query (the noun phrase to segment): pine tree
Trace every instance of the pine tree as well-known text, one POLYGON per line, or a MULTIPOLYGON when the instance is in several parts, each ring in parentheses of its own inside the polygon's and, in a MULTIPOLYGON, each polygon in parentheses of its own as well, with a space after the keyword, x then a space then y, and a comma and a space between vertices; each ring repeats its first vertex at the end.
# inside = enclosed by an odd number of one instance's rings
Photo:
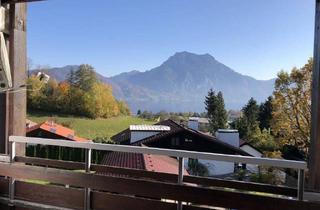
POLYGON ((69 73, 67 78, 67 82, 71 85, 75 85, 75 72, 73 68, 72 68, 69 73))
POLYGON ((217 95, 217 119, 218 123, 217 123, 219 128, 222 129, 226 128, 227 122, 227 112, 225 108, 225 105, 222 92, 220 90, 217 95))
POLYGON ((259 108, 259 117, 258 115, 259 126, 261 130, 265 129, 269 129, 271 125, 272 115, 272 96, 269 96, 267 100, 263 103, 262 102, 259 108))
POLYGON ((224 100, 221 92, 220 92, 216 95, 214 91, 210 89, 205 99, 205 103, 206 107, 207 115, 209 119, 210 128, 209 129, 212 134, 214 134, 218 129, 227 127, 226 126, 227 120, 227 113, 225 109, 224 100))
POLYGON ((82 64, 76 72, 75 71, 74 85, 84 91, 88 91, 92 89, 93 87, 98 81, 96 74, 93 67, 90 65, 86 64, 82 64))
POLYGON ((256 100, 252 98, 250 98, 250 100, 248 102, 242 109, 243 114, 247 121, 248 128, 250 131, 252 127, 253 129, 257 123, 259 115, 259 105, 258 105, 256 100))

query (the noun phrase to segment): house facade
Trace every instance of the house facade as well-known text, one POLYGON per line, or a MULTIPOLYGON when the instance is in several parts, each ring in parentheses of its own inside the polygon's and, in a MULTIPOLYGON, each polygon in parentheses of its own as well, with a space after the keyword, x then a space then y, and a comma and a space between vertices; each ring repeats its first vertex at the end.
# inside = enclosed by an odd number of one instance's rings
MULTIPOLYGON (((137 146, 144 146, 161 148, 174 149, 186 150, 190 151, 205 152, 227 154, 232 154, 250 156, 249 154, 237 147, 228 143, 222 141, 213 136, 211 136, 191 128, 179 124, 171 120, 165 120, 154 125, 157 126, 165 126, 171 128, 166 130, 139 140, 140 141, 133 141, 130 139, 132 135, 132 131, 129 128, 119 134, 115 135, 112 139, 119 144, 125 144, 137 146)), ((233 173, 235 169, 235 163, 219 161, 197 160, 196 163, 201 165, 201 167, 205 167, 207 171, 206 174, 210 176, 224 175, 226 174, 233 173)), ((193 170, 190 167, 198 168, 192 164, 195 161, 186 159, 185 162, 185 168, 189 170, 193 170)), ((146 132, 144 129, 142 133, 146 132)))

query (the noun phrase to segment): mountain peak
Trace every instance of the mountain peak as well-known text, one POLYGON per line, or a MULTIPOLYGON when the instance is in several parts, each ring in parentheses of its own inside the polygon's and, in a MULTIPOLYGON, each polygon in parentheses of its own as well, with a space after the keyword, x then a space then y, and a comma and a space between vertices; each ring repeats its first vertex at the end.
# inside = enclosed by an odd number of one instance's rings
POLYGON ((173 58, 189 58, 196 57, 203 58, 212 59, 216 59, 213 56, 208 53, 203 54, 199 54, 193 53, 187 51, 183 51, 181 52, 177 52, 172 56, 170 57, 173 58))
POLYGON ((181 51, 183 52, 178 52, 176 53, 172 56, 167 59, 162 65, 169 67, 176 70, 182 69, 186 70, 194 67, 196 70, 198 66, 209 65, 213 65, 217 64, 217 62, 214 57, 207 53, 208 54, 197 54, 185 51, 181 51))

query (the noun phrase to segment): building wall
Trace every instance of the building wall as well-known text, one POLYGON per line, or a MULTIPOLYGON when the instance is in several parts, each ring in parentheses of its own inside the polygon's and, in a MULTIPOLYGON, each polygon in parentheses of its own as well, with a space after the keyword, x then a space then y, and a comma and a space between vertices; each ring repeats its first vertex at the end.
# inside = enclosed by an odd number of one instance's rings
MULTIPOLYGON (((229 174, 234 172, 234 163, 227 162, 221 161, 208 160, 204 160, 200 159, 201 160, 197 160, 206 167, 209 173, 209 176, 213 176, 224 175, 229 174)), ((189 159, 185 160, 185 166, 188 170, 188 160, 189 159)))
POLYGON ((188 127, 194 130, 199 130, 199 122, 194 120, 189 120, 188 123, 188 127))
MULTIPOLYGON (((239 148, 243 150, 254 157, 262 157, 262 153, 261 153, 257 150, 254 148, 250 146, 245 144, 246 145, 244 145, 239 148)), ((258 167, 257 165, 247 164, 247 167, 246 167, 249 171, 257 173, 258 171, 258 167)))
POLYGON ((145 138, 155 135, 159 133, 159 131, 131 131, 131 136, 130 143, 133 143, 145 138))
POLYGON ((239 148, 239 133, 237 132, 218 132, 220 131, 216 132, 216 136, 219 140, 229 144, 231 145, 239 148))

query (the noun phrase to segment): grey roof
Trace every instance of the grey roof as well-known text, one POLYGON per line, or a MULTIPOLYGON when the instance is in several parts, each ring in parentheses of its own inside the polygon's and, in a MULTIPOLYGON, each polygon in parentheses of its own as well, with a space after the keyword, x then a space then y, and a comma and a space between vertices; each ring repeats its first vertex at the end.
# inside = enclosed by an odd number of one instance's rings
POLYGON ((130 125, 130 131, 169 131, 172 129, 168 126, 162 125, 130 125))
POLYGON ((200 123, 209 123, 209 119, 208 118, 194 117, 189 117, 189 121, 196 121, 200 123))

